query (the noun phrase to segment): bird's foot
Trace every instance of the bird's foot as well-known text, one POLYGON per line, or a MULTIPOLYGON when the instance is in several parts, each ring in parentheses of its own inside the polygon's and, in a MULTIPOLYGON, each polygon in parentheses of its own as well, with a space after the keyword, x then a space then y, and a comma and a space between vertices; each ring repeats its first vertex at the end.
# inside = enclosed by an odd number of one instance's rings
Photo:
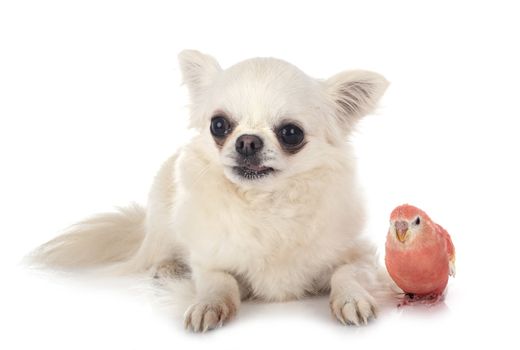
POLYGON ((399 307, 418 304, 429 306, 433 306, 444 300, 444 293, 432 293, 423 295, 419 295, 412 293, 405 293, 403 298, 401 302, 397 306, 399 307))
POLYGON ((415 302, 415 294, 411 293, 405 293, 403 298, 401 302, 398 305, 398 307, 410 305, 411 303, 415 302))

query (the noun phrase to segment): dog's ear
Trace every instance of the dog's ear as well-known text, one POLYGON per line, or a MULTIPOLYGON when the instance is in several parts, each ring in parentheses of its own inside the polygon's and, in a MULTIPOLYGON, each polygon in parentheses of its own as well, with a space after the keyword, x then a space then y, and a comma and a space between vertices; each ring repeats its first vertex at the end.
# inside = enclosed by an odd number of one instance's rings
POLYGON ((222 69, 216 60, 212 57, 195 50, 185 50, 179 53, 178 58, 183 78, 183 82, 188 88, 192 101, 197 99, 205 88, 209 86, 215 77, 222 69))
POLYGON ((389 83, 383 76, 375 72, 360 70, 355 70, 351 71, 346 71, 335 75, 325 81, 327 93, 333 103, 336 110, 336 116, 341 124, 349 130, 356 121, 365 115, 373 111, 377 103, 384 93, 389 83))

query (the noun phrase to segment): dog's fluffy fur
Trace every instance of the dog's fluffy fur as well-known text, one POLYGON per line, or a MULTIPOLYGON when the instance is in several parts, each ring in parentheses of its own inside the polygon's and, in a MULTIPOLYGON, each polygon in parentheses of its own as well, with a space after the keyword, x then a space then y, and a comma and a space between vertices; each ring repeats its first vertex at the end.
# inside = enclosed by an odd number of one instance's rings
POLYGON ((374 247, 360 236, 364 220, 364 210, 355 177, 355 162, 347 139, 357 121, 372 111, 387 87, 387 81, 376 73, 365 71, 345 71, 323 81, 311 78, 289 63, 273 58, 250 59, 223 70, 214 58, 196 51, 184 51, 179 55, 180 65, 191 99, 191 126, 199 132, 187 145, 165 162, 155 179, 146 210, 136 206, 111 214, 104 214, 77 224, 67 233, 42 246, 34 256, 37 261, 53 267, 86 267, 115 264, 124 272, 150 271, 158 276, 183 274, 195 282, 195 302, 186 312, 185 323, 190 330, 203 331, 217 327, 232 318, 244 298, 254 298, 271 301, 282 301, 330 291, 331 312, 344 324, 362 324, 375 315, 375 301, 370 292, 381 285, 381 275, 374 247), (237 139, 242 135, 254 135, 262 140, 262 146, 254 161, 238 153, 237 139), (289 123, 304 131, 304 139, 296 149, 286 148, 280 140, 280 127, 289 123), (211 134, 210 125, 214 116, 224 116, 231 126, 221 138, 211 134), (246 176, 236 169, 246 169, 246 176))

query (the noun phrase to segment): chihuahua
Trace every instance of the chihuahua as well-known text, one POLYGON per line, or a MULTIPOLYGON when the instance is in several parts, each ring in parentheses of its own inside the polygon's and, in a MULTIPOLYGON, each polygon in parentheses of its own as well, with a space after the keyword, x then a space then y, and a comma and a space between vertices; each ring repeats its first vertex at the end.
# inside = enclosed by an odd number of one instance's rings
POLYGON ((126 273, 148 272, 158 278, 189 278, 195 287, 194 303, 185 312, 185 327, 196 332, 203 332, 220 326, 232 319, 244 299, 283 301, 319 294, 329 293, 331 313, 343 324, 356 325, 366 324, 376 314, 376 301, 372 291, 380 287, 384 279, 374 246, 361 235, 364 222, 364 206, 356 179, 355 159, 348 139, 359 119, 373 111, 388 85, 385 78, 374 72, 358 70, 342 72, 325 80, 314 79, 286 61, 272 58, 252 58, 224 70, 212 56, 187 49, 179 54, 181 72, 190 97, 190 126, 198 132, 193 139, 165 162, 154 180, 146 209, 134 205, 114 213, 101 214, 71 227, 68 232, 41 246, 34 254, 34 260, 49 267, 78 268, 114 265, 126 273))

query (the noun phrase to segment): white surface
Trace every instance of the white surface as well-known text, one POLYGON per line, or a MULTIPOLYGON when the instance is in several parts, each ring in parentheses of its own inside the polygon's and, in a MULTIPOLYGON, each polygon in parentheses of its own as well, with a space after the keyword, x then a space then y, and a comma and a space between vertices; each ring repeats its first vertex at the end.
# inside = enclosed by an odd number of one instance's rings
POLYGON ((427 6, 417 3, 321 1, 311 5, 217 1, 180 3, 115 1, 59 2, 4 1, 0 5, 0 209, 2 221, 0 311, 1 349, 66 348, 90 349, 221 348, 309 348, 338 347, 433 348, 478 345, 517 349, 518 279, 519 140, 518 82, 520 78, 517 10, 498 1, 484 5, 473 2, 434 2, 427 6), (377 321, 359 329, 341 327, 330 317, 326 298, 282 304, 242 305, 238 319, 222 329, 202 336, 185 333, 178 318, 161 315, 128 284, 123 288, 109 288, 31 274, 15 266, 23 255, 81 217, 135 200, 144 203, 149 184, 160 163, 191 135, 186 130, 186 94, 181 87, 175 54, 185 48, 194 48, 215 55, 224 67, 251 56, 276 56, 294 63, 311 75, 324 78, 343 69, 364 68, 382 72, 392 83, 377 115, 364 119, 353 141, 359 157, 360 171, 370 210, 366 233, 381 246, 384 242, 389 212, 404 201, 422 207, 451 233, 458 252, 457 278, 451 280, 446 304, 432 309, 414 308, 384 310, 377 321))

